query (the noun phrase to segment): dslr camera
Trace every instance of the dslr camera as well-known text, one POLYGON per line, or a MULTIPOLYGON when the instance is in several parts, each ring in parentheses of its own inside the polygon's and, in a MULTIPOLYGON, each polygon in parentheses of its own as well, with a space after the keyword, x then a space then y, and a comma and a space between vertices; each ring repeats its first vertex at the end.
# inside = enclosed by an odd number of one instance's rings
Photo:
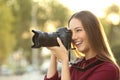
POLYGON ((67 50, 71 48, 72 35, 72 31, 67 29, 68 28, 62 27, 60 28, 58 28, 56 32, 50 32, 46 33, 48 32, 43 32, 39 30, 32 30, 32 31, 34 34, 32 38, 32 40, 34 44, 33 43, 32 48, 48 47, 56 46, 60 46, 59 45, 57 41, 57 37, 59 37, 61 40, 63 44, 67 50))

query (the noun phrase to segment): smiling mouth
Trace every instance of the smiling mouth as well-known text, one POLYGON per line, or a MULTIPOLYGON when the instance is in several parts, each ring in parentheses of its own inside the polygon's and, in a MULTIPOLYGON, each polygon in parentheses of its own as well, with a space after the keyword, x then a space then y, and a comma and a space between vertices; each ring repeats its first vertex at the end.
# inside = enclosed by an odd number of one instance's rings
POLYGON ((76 47, 81 45, 83 42, 84 41, 78 41, 74 42, 74 43, 76 47))

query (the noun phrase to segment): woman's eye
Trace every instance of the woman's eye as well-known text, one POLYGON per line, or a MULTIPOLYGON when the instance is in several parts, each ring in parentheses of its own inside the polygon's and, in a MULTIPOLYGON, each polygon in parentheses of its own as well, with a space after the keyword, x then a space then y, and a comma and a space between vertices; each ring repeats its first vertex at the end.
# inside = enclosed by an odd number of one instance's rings
POLYGON ((78 29, 76 30, 77 32, 82 31, 82 29, 78 29))

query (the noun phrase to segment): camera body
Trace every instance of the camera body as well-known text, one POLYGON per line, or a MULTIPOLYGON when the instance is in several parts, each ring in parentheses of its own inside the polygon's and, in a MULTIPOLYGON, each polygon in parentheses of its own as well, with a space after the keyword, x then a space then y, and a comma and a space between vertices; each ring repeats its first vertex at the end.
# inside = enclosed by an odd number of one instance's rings
POLYGON ((71 48, 72 35, 72 31, 67 29, 68 28, 62 27, 60 28, 58 28, 56 32, 46 33, 48 32, 43 32, 39 30, 32 30, 32 31, 34 34, 32 38, 32 40, 34 44, 32 47, 33 48, 47 47, 58 46, 59 46, 58 41, 57 43, 57 38, 58 36, 61 40, 63 44, 67 50, 71 48))

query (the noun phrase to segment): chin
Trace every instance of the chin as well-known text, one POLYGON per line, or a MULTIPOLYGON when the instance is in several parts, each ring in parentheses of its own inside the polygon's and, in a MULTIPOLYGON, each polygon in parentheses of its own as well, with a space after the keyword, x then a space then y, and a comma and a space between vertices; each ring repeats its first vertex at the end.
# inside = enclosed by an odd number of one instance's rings
POLYGON ((79 52, 84 52, 86 50, 82 49, 78 49, 79 52))
POLYGON ((85 48, 81 47, 83 48, 78 48, 78 51, 84 53, 85 53, 90 49, 83 47, 85 48))

